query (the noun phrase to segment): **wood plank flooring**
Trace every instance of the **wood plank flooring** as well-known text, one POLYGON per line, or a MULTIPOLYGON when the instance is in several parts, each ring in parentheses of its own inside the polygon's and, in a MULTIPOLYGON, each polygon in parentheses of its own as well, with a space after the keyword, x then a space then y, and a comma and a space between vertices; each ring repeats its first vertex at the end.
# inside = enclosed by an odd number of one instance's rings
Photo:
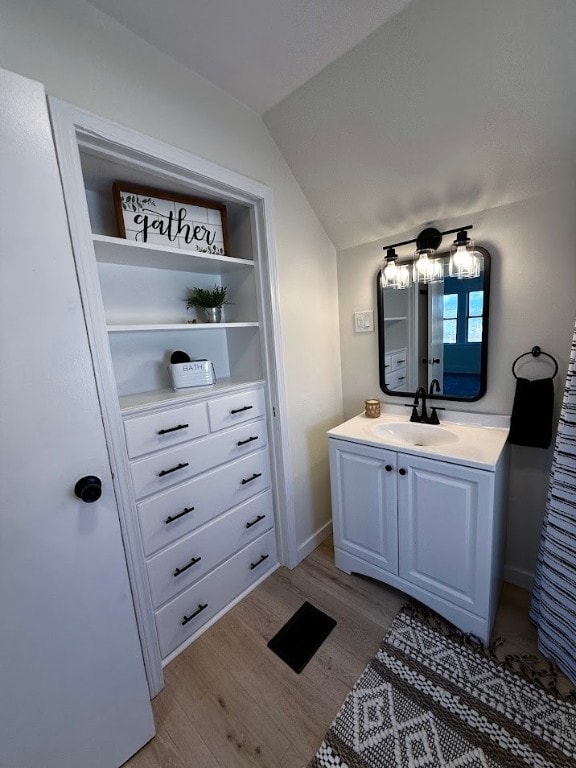
MULTIPOLYGON (((314 754, 345 697, 375 652, 398 610, 407 600, 405 595, 388 586, 360 577, 346 575, 334 567, 332 541, 328 540, 293 570, 280 568, 164 669, 166 686, 153 702, 157 736, 124 765, 128 768, 303 768, 314 754), (300 675, 295 673, 266 647, 267 642, 306 599, 338 621, 335 629, 300 675)), ((505 584, 494 631, 506 637, 509 652, 536 653, 536 632, 527 618, 529 595, 524 590, 505 584)))

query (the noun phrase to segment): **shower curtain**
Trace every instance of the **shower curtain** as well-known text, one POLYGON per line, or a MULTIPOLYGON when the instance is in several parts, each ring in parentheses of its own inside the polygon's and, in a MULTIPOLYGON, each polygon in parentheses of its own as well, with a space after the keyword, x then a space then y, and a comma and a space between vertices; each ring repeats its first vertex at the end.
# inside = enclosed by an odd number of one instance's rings
POLYGON ((551 660, 576 684, 576 325, 575 327, 566 384, 554 453, 530 611, 530 616, 538 628, 538 646, 544 656, 551 660))

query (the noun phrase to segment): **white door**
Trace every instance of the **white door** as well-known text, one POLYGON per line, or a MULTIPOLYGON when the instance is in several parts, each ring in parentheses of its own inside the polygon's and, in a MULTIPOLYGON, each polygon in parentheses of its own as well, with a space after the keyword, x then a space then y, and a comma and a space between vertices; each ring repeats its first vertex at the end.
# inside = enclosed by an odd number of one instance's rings
POLYGON ((444 307, 443 303, 444 291, 443 282, 434 282, 429 284, 428 289, 428 302, 429 306, 428 327, 428 387, 435 378, 438 382, 440 387, 439 393, 443 392, 443 377, 444 373, 443 364, 444 349, 443 340, 443 321, 444 307))
POLYGON ((7 768, 116 768, 153 736, 154 727, 124 555, 105 439, 43 88, 40 84, 0 70, 0 320, 0 766, 7 768), (96 475, 102 482, 102 496, 91 504, 81 501, 73 492, 78 479, 96 475))
POLYGON ((396 453, 332 439, 330 443, 330 471, 332 487, 334 542, 337 547, 396 575, 398 562, 396 498, 396 453))
POLYGON ((454 604, 480 615, 486 615, 491 556, 488 532, 491 526, 493 474, 485 471, 398 453, 398 468, 399 577, 454 604))

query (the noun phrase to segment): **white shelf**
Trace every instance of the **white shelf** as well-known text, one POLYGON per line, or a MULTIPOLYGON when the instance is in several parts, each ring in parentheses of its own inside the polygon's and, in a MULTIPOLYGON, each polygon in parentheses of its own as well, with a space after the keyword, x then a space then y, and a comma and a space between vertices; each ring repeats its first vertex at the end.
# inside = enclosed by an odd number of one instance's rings
POLYGON ((145 244, 130 240, 94 234, 93 240, 97 261, 116 264, 199 273, 204 274, 226 274, 240 270, 253 269, 254 261, 227 256, 222 256, 166 246, 162 246, 151 244, 145 244))
POLYGON ((115 324, 107 325, 107 333, 143 332, 166 331, 183 331, 206 330, 213 330, 233 328, 242 328, 259 327, 259 322, 251 322, 194 323, 154 324, 115 324))
POLYGON ((188 401, 225 393, 230 390, 239 391, 259 385, 264 385, 264 380, 258 379, 249 381, 230 378, 223 378, 212 385, 182 389, 175 391, 171 389, 165 389, 122 396, 119 398, 120 408, 123 415, 128 415, 134 412, 140 412, 178 403, 182 401, 188 401))

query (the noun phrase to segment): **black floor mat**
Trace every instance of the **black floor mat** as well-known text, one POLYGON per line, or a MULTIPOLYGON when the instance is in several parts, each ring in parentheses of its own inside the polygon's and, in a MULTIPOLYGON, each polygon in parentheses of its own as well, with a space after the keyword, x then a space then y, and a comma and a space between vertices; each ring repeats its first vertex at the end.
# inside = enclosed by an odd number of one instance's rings
POLYGON ((268 643, 268 647, 296 672, 300 673, 316 652, 338 622, 306 601, 268 643))

